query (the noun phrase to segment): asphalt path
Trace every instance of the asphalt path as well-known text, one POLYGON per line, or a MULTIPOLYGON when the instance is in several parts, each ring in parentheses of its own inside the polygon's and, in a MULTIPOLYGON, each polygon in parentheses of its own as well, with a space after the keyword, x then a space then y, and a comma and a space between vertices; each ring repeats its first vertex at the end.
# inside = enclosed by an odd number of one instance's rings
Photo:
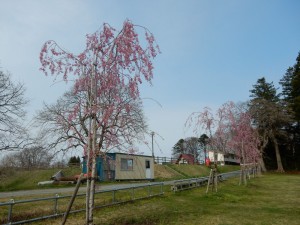
MULTIPOLYGON (((74 184, 74 186, 66 188, 41 189, 30 190, 26 190, 9 192, 0 192, 0 200, 1 202, 1 198, 6 198, 25 197, 23 196, 29 197, 33 197, 39 195, 47 195, 52 196, 57 194, 62 195, 66 195, 71 194, 74 192, 75 186, 74 184)), ((127 188, 134 187, 149 185, 153 185, 157 184, 162 183, 165 185, 171 185, 178 180, 173 180, 171 181, 157 182, 135 183, 125 183, 105 184, 101 185, 97 184, 96 187, 96 191, 103 191, 110 190, 127 188)), ((233 176, 237 176, 239 173, 239 171, 235 171, 233 172, 232 172, 220 174, 225 179, 229 178, 233 176)), ((78 193, 83 193, 87 190, 85 186, 79 188, 78 193)), ((208 179, 207 177, 203 177, 202 179, 208 179)))
MULTIPOLYGON (((74 186, 65 188, 57 188, 45 189, 25 190, 9 192, 0 192, 0 199, 3 198, 10 198, 19 197, 30 196, 32 197, 36 195, 57 195, 55 194, 64 195, 71 194, 74 192, 75 186, 74 184, 74 186)), ((136 183, 124 183, 104 185, 98 184, 96 186, 96 191, 103 191, 110 190, 127 188, 134 187, 149 185, 159 184, 160 183, 164 183, 164 185, 168 185, 173 183, 175 181, 167 181, 163 182, 156 182, 136 183)), ((84 186, 79 188, 78 193, 85 193, 86 189, 86 187, 84 186)))

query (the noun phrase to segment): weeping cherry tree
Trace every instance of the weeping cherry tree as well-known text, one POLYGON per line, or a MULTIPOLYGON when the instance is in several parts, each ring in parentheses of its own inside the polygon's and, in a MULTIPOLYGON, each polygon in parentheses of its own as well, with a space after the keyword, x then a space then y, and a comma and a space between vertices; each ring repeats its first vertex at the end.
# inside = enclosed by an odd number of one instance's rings
MULTIPOLYGON (((89 177, 87 184, 86 199, 86 224, 93 224, 94 195, 95 191, 96 167, 96 156, 103 151, 102 149, 115 145, 119 145, 122 141, 126 140, 126 131, 121 138, 119 135, 119 127, 114 125, 115 121, 113 117, 120 106, 129 114, 135 108, 130 104, 124 104, 121 89, 126 88, 131 99, 135 99, 139 98, 139 86, 144 80, 150 83, 153 77, 153 66, 152 61, 160 51, 152 33, 145 27, 134 25, 130 20, 125 20, 122 29, 118 31, 109 25, 105 23, 101 29, 94 33, 86 35, 86 47, 82 53, 76 55, 66 51, 53 40, 45 42, 40 53, 41 70, 46 74, 61 76, 66 81, 71 80, 75 80, 74 87, 74 95, 84 92, 86 101, 78 101, 68 113, 67 119, 71 121, 77 116, 80 108, 84 118, 89 118, 84 121, 88 134, 85 138, 84 153, 87 159, 87 173, 89 177), (144 40, 140 43, 139 34, 137 29, 141 29, 144 34, 144 40), (102 95, 109 96, 108 101, 103 102, 102 95)), ((121 124, 125 122, 120 117, 117 121, 121 124)))

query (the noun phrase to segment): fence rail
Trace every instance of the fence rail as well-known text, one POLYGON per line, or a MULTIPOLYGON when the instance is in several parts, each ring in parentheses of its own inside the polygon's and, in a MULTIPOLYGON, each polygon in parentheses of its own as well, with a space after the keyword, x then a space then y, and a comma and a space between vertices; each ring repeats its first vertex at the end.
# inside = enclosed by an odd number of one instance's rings
MULTIPOLYGON (((199 178, 192 178, 188 179, 176 180, 171 185, 171 190, 175 192, 181 191, 198 187, 202 186, 208 183, 209 177, 201 177, 199 178)), ((232 171, 234 172, 222 173, 217 175, 219 181, 222 181, 229 178, 239 176, 241 172, 239 171, 232 171)))
POLYGON ((177 158, 163 157, 154 157, 154 159, 155 163, 160 164, 175 164, 177 160, 177 158))
MULTIPOLYGON (((52 218, 59 217, 64 215, 65 209, 59 209, 61 208, 65 208, 66 204, 61 203, 61 206, 59 203, 64 200, 67 202, 72 196, 70 195, 64 196, 60 196, 57 194, 53 197, 51 197, 34 199, 15 201, 12 199, 8 202, 0 203, 0 207, 8 207, 7 214, 7 218, 0 219, 0 224, 11 225, 22 224, 52 218), (43 202, 48 201, 51 208, 47 215, 39 215, 38 217, 30 218, 26 216, 20 220, 15 219, 13 213, 13 208, 17 205, 22 205, 20 204, 43 202)), ((110 190, 96 191, 95 194, 95 208, 100 208, 114 205, 133 201, 152 197, 162 195, 164 194, 163 189, 164 182, 149 184, 128 187, 122 188, 118 188, 110 190), (99 196, 102 195, 102 198, 99 196)), ((74 213, 85 211, 85 208, 79 208, 77 204, 77 208, 69 212, 74 213)), ((86 194, 78 194, 76 198, 85 198, 86 194)))

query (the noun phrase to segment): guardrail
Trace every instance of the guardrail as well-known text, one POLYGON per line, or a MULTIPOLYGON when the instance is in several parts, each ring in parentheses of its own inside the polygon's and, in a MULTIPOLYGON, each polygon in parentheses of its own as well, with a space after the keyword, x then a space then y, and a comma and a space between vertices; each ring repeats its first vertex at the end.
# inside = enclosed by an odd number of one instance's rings
MULTIPOLYGON (((11 225, 22 224, 52 218, 63 216, 65 212, 65 209, 59 209, 61 208, 65 208, 67 201, 73 196, 69 195, 65 196, 59 196, 57 193, 54 197, 42 198, 26 200, 15 201, 12 199, 8 202, 0 203, 0 207, 8 207, 7 212, 7 218, 0 219, 0 224, 11 225), (28 215, 22 216, 19 215, 15 218, 13 214, 13 210, 15 206, 30 203, 44 202, 49 200, 47 215, 39 215, 38 217, 28 218, 28 215), (65 200, 65 203, 60 205, 59 202, 65 200)), ((114 205, 157 196, 164 194, 163 189, 164 182, 159 182, 161 183, 148 184, 115 189, 95 192, 95 208, 100 208, 114 205), (102 198, 99 196, 102 195, 102 198)), ((78 205, 73 206, 74 210, 70 211, 70 213, 75 213, 85 211, 85 208, 81 208, 80 204, 76 204, 78 205)), ((78 194, 76 199, 81 198, 85 198, 86 194, 78 194)), ((39 204, 39 209, 42 209, 39 204)), ((84 206, 84 200, 83 203, 82 205, 84 206)))
MULTIPOLYGON (((209 179, 209 177, 202 177, 200 178, 195 178, 179 180, 175 180, 171 186, 171 190, 175 192, 194 188, 206 185, 209 179)), ((217 175, 218 179, 218 181, 222 181, 232 177, 235 177, 240 175, 240 171, 232 171, 234 172, 222 173, 217 175)))
POLYGON ((202 178, 195 178, 179 180, 174 181, 174 182, 171 186, 171 190, 175 192, 185 190, 194 188, 202 186, 208 181, 208 177, 204 177, 202 178))
POLYGON ((175 164, 177 160, 177 158, 163 157, 154 157, 154 160, 156 164, 175 164))
MULTIPOLYGON (((23 224, 41 220, 63 216, 69 200, 72 196, 71 195, 63 196, 57 194, 53 197, 41 198, 15 201, 13 198, 8 202, 0 203, 0 208, 7 207, 7 218, 0 218, 0 224, 9 225, 23 224), (37 217, 31 216, 31 219, 27 214, 21 215, 18 209, 18 215, 13 214, 14 207, 28 203, 39 202, 44 202, 48 200, 47 210, 41 210, 46 207, 43 203, 43 208, 38 205, 39 213, 37 217)), ((133 186, 108 190, 98 191, 95 192, 95 208, 101 208, 114 205, 152 197, 165 194, 163 193, 164 182, 158 182, 149 184, 133 186)), ((208 183, 208 177, 201 177, 199 178, 195 178, 179 180, 176 180, 172 182, 166 182, 174 192, 185 190, 202 186, 208 183)), ((239 176, 241 172, 239 171, 218 174, 218 180, 225 180, 229 178, 239 176)), ((83 200, 81 204, 74 202, 73 209, 70 213, 85 212, 85 204, 83 200)), ((86 194, 78 194, 76 199, 85 198, 86 194)), ((34 210, 29 207, 30 212, 34 210)))

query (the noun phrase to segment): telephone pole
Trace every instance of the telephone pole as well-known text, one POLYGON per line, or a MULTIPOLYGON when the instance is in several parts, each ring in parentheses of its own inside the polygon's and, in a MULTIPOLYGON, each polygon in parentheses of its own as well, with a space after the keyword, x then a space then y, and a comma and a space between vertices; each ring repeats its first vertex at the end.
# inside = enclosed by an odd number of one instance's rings
POLYGON ((152 155, 154 161, 154 137, 155 133, 153 131, 149 134, 151 134, 152 140, 152 155))

